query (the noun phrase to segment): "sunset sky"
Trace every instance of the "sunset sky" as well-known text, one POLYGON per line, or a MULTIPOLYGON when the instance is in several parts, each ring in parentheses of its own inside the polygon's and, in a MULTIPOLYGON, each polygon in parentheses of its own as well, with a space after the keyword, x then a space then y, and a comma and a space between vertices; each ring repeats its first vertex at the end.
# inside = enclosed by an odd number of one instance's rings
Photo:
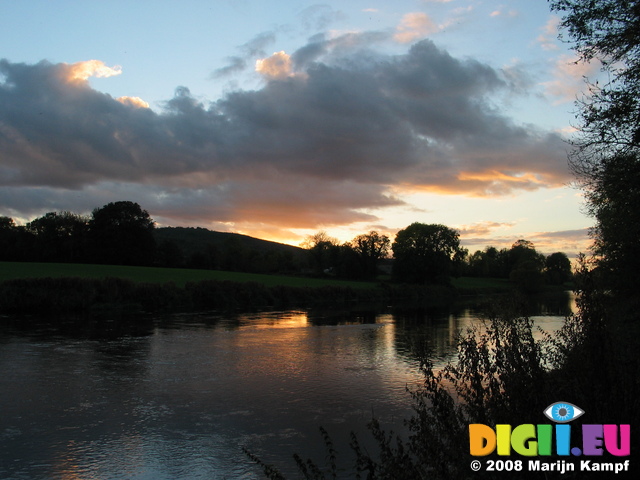
POLYGON ((558 19, 543 0, 366 0, 312 2, 292 0, 72 1, 0 1, 0 213, 22 224, 53 210, 86 213, 111 201, 130 200, 141 204, 160 226, 195 226, 240 233, 296 245, 320 229, 343 241, 373 229, 391 236, 412 222, 441 223, 460 230, 462 244, 472 252, 488 245, 507 247, 520 238, 531 240, 542 253, 586 251, 591 220, 582 213, 582 199, 567 166, 568 138, 576 122, 574 101, 584 87, 583 75, 597 76, 598 65, 575 65, 573 52, 557 38, 558 19))

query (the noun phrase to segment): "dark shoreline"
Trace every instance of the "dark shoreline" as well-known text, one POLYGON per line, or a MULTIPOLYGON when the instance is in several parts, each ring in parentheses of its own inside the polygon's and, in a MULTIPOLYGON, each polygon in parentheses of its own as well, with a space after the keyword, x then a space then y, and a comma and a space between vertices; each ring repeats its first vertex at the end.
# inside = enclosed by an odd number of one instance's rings
POLYGON ((120 312, 128 314, 217 311, 268 308, 300 308, 331 305, 346 305, 364 302, 378 303, 417 302, 433 305, 445 305, 457 299, 460 293, 452 286, 436 285, 409 285, 381 283, 366 289, 343 286, 304 287, 282 286, 268 286, 255 282, 239 282, 210 280, 187 283, 183 288, 171 283, 144 283, 118 278, 93 279, 70 277, 56 278, 36 278, 7 280, 0 283, 0 314, 6 315, 45 314, 49 315, 68 314, 80 314, 94 316, 112 315, 120 312))

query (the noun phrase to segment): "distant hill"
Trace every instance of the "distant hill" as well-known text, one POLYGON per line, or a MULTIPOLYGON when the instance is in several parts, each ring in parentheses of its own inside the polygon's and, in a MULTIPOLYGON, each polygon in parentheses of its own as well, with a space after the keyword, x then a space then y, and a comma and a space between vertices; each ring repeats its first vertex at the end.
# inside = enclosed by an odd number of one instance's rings
POLYGON ((163 227, 155 229, 156 242, 160 242, 164 240, 173 241, 186 251, 201 251, 211 244, 222 247, 232 242, 238 241, 248 249, 260 251, 266 251, 289 252, 295 255, 300 255, 305 249, 298 247, 235 233, 213 231, 200 227, 163 227))
POLYGON ((276 242, 268 241, 245 235, 234 233, 212 231, 202 227, 163 227, 154 229, 156 241, 159 246, 169 243, 179 247, 185 262, 198 257, 215 255, 218 259, 216 263, 224 262, 223 257, 238 256, 256 258, 277 257, 281 258, 285 257, 296 263, 303 258, 305 250, 301 248, 276 242))

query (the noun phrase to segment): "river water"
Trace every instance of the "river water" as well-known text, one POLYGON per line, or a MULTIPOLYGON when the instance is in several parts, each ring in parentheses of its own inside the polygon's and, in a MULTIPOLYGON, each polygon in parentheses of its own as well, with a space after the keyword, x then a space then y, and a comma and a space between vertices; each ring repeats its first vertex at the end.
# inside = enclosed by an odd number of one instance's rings
MULTIPOLYGON (((404 419, 412 414, 412 401, 405 388, 417 386, 422 379, 412 344, 428 342, 437 365, 454 357, 456 333, 478 321, 479 305, 466 303, 443 309, 389 308, 376 312, 361 308, 333 312, 305 310, 230 314, 168 315, 97 323, 75 320, 50 322, 45 319, 0 319, 0 479, 262 479, 260 469, 241 451, 244 447, 292 478, 297 478, 293 452, 324 465, 326 449, 318 427, 327 429, 345 467, 350 466, 349 433, 354 430, 365 446, 370 439, 366 425, 374 415, 386 427, 402 433, 404 419)), ((571 307, 572 298, 568 295, 537 302, 532 313, 537 323, 549 332, 558 328, 571 307)))

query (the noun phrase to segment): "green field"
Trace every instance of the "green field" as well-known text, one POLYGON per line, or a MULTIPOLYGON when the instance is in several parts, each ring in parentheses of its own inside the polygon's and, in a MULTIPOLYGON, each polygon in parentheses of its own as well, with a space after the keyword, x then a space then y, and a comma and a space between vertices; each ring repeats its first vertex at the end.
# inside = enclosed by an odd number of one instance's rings
POLYGON ((177 286, 182 287, 188 282, 196 282, 206 280, 212 280, 242 282, 255 282, 270 286, 319 287, 330 285, 357 288, 374 288, 375 283, 276 275, 269 275, 211 270, 204 270, 104 265, 18 262, 0 262, 0 281, 21 278, 58 278, 62 277, 101 278, 113 277, 131 280, 135 282, 156 283, 165 283, 172 282, 177 286))
MULTIPOLYGON (((54 278, 67 277, 90 278, 121 278, 143 283, 165 283, 172 282, 179 287, 183 287, 188 282, 196 282, 207 280, 242 282, 257 282, 268 287, 277 286, 306 287, 339 286, 357 288, 372 288, 376 286, 376 282, 365 282, 297 276, 271 275, 213 270, 120 266, 110 265, 12 262, 0 262, 0 281, 21 278, 54 278)), ((506 279, 462 277, 452 279, 452 285, 462 292, 495 291, 510 289, 510 282, 506 279)))

